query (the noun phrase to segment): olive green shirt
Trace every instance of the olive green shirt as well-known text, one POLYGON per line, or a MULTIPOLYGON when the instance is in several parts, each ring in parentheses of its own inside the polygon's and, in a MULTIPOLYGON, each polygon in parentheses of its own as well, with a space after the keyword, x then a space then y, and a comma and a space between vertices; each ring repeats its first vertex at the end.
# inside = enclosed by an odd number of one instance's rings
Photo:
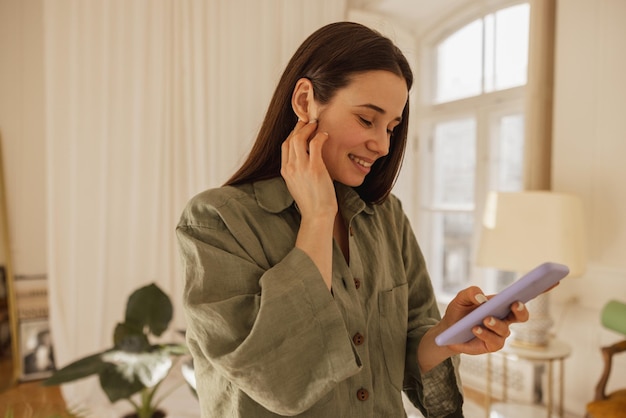
POLYGON ((429 276, 415 237, 398 199, 392 196, 380 205, 366 204, 351 187, 336 184, 339 207, 349 229, 349 265, 336 242, 333 249, 332 294, 328 289, 313 261, 295 245, 301 215, 281 177, 234 187, 230 186, 209 190, 194 197, 183 212, 177 231, 186 281, 184 296, 188 344, 193 357, 202 418, 299 416, 303 417, 351 417, 360 418, 405 417, 401 391, 428 417, 462 417, 462 392, 455 359, 444 362, 427 373, 420 373, 416 357, 420 339, 440 318, 429 276))

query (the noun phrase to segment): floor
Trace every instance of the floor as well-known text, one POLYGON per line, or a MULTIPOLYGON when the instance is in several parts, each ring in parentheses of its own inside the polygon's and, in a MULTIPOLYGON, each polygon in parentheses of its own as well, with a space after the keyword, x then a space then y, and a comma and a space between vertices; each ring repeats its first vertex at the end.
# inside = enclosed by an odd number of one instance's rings
MULTIPOLYGON (((10 358, 0 358, 0 418, 73 418, 72 414, 67 411, 65 403, 58 386, 46 387, 41 386, 41 381, 28 382, 17 385, 10 385, 10 378, 12 370, 10 358), (9 415, 10 410, 14 415, 9 415)), ((485 397, 482 393, 465 388, 466 406, 464 411, 467 418, 482 418, 486 415, 482 406, 485 397)), ((409 411, 409 417, 421 417, 418 413, 414 415, 409 411)), ((573 417, 567 413, 565 417, 573 417)))
MULTIPOLYGON (((68 418, 73 416, 67 411, 65 403, 61 395, 59 388, 55 386, 49 387, 45 387, 41 386, 41 381, 27 382, 12 386, 10 385, 9 378, 12 374, 10 359, 9 358, 0 359, 0 418, 7 418, 7 412, 12 411, 15 418, 68 418)), ((481 403, 483 395, 478 392, 466 391, 466 397, 470 400, 474 401, 476 412, 481 410, 480 406, 476 405, 476 402, 481 403)), ((468 411, 468 418, 474 418, 483 417, 484 411, 478 414, 468 411)), ((409 415, 411 417, 421 417, 421 414, 409 415)))
POLYGON ((0 359, 0 417, 29 418, 51 418, 72 417, 67 411, 65 404, 58 387, 41 387, 41 381, 26 382, 16 385, 11 385, 11 376, 13 375, 12 364, 9 357, 4 357, 0 359))

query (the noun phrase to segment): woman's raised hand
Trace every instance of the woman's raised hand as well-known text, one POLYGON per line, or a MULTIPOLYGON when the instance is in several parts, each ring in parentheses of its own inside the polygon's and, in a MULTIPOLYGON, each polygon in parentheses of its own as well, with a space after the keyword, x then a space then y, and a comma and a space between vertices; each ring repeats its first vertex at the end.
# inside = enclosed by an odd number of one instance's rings
POLYGON ((325 283, 330 291, 332 285, 332 261, 333 229, 338 207, 333 182, 324 163, 322 156, 322 149, 328 138, 328 133, 317 132, 317 121, 307 123, 299 120, 294 129, 282 145, 282 155, 281 174, 284 178, 289 191, 297 204, 301 215, 301 221, 295 245, 309 256, 318 268, 325 283))
POLYGON ((328 139, 328 134, 324 132, 317 132, 317 121, 313 120, 309 122, 298 121, 294 129, 282 145, 282 156, 281 173, 293 198, 296 202, 303 218, 330 217, 333 221, 337 211, 337 203, 333 182, 322 159, 322 149, 324 144, 328 139))

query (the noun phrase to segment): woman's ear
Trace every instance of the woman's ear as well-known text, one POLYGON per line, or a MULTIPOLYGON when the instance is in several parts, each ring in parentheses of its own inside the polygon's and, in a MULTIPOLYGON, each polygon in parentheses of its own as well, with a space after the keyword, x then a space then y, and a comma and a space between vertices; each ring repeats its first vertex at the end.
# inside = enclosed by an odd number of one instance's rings
POLYGON ((307 122, 317 119, 317 106, 315 99, 312 82, 306 78, 302 78, 297 81, 293 92, 291 101, 293 110, 300 120, 307 122))

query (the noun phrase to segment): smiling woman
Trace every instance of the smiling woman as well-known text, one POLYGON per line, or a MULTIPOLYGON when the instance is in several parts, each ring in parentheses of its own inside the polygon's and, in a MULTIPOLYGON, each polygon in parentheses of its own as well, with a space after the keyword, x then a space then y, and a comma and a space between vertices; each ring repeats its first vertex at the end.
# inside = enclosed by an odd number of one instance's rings
POLYGON ((462 417, 462 392, 456 366, 459 353, 478 354, 501 349, 511 323, 527 320, 526 309, 516 310, 503 319, 490 318, 474 329, 475 338, 469 342, 443 347, 435 345, 434 337, 487 299, 476 287, 460 292, 441 319, 421 251, 400 202, 391 192, 405 152, 409 114, 408 92, 414 78, 404 54, 387 38, 365 26, 350 22, 335 22, 316 30, 296 51, 280 79, 249 157, 223 187, 206 190, 190 200, 176 229, 186 278, 184 298, 189 348, 194 358, 197 391, 204 416, 224 416, 235 410, 242 417, 404 416, 402 390, 427 417, 462 417))

